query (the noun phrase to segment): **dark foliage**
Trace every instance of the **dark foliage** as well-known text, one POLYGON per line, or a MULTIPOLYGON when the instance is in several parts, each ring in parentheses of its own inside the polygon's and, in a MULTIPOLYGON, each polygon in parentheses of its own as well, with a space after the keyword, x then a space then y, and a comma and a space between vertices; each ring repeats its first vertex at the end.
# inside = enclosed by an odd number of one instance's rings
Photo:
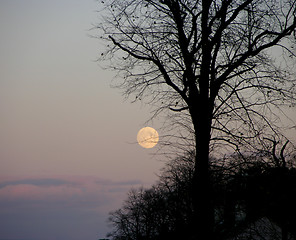
MULTIPOLYGON (((212 160, 211 170, 215 216, 214 234, 217 239, 232 239, 251 224, 263 218, 269 219, 275 226, 280 228, 282 236, 289 235, 291 239, 296 239, 296 169, 291 165, 284 167, 277 166, 273 159, 266 160, 264 156, 257 155, 245 156, 234 155, 230 164, 237 163, 235 170, 229 165, 215 164, 219 161, 212 160)), ((126 201, 121 208, 111 213, 109 220, 114 230, 108 235, 114 240, 128 240, 191 239, 191 229, 195 223, 192 204, 192 181, 194 165, 194 153, 188 156, 177 158, 167 164, 155 185, 148 189, 141 188, 131 190, 126 201)))

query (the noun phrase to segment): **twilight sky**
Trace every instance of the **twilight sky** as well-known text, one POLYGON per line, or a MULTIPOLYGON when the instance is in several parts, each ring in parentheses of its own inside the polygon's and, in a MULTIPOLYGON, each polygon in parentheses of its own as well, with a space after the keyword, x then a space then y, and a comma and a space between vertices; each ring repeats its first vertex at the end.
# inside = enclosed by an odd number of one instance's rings
MULTIPOLYGON (((106 222, 109 211, 119 208, 129 188, 144 185, 148 186, 157 179, 156 174, 164 163, 151 156, 155 149, 145 149, 135 144, 137 131, 144 126, 150 115, 150 108, 137 104, 131 104, 123 99, 118 89, 111 89, 109 85, 112 77, 110 72, 102 70, 94 60, 100 55, 101 49, 98 41, 88 36, 97 33, 89 30, 98 20, 96 11, 99 5, 95 0, 0 0, 0 7, 0 127, 0 239, 27 240, 94 240, 104 237, 108 230, 106 222)), ((149 125, 157 129, 157 122, 149 125)))

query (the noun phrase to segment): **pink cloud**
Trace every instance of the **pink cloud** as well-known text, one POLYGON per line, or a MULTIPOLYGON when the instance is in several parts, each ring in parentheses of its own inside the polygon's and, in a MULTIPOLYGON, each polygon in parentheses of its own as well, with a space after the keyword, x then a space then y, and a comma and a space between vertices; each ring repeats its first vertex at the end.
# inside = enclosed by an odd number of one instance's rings
POLYGON ((3 187, 5 188, 0 189, 0 199, 13 199, 36 200, 40 200, 66 198, 70 198, 76 196, 82 195, 83 193, 83 189, 76 187, 66 186, 68 185, 62 186, 53 186, 43 187, 27 184, 18 184, 20 185, 9 186, 3 187))
POLYGON ((119 202, 123 200, 131 186, 139 185, 140 181, 115 182, 99 178, 86 176, 82 177, 72 176, 56 176, 54 177, 37 177, 15 178, 0 179, 0 201, 15 201, 34 202, 38 202, 38 204, 52 202, 63 202, 67 206, 72 206, 83 205, 83 207, 96 208, 96 209, 101 208, 107 205, 110 207, 114 205, 118 206, 119 202))

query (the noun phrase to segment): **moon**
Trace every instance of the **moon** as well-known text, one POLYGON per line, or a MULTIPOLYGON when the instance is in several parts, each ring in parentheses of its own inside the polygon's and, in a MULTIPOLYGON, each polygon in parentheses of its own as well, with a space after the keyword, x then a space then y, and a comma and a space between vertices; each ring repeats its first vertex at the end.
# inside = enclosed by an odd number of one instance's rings
POLYGON ((138 144, 144 148, 152 148, 157 144, 159 140, 159 136, 157 131, 153 128, 149 127, 145 127, 141 129, 140 129, 137 135, 137 138, 138 144))

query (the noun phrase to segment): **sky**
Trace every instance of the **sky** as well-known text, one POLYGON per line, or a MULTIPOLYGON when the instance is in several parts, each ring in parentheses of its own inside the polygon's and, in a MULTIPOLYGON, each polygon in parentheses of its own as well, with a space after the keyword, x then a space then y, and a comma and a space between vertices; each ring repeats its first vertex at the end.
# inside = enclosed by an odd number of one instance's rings
MULTIPOLYGON (((101 68, 96 60, 102 51, 102 46, 97 39, 89 36, 97 33, 91 29, 98 20, 99 3, 94 0, 0 0, 0 180, 0 239, 19 240, 96 240, 104 237, 109 230, 107 220, 109 212, 120 207, 128 192, 132 187, 149 186, 155 182, 159 170, 164 163, 154 156, 155 149, 145 149, 136 144, 136 136, 139 129, 145 126, 151 115, 149 107, 138 104, 131 104, 129 100, 125 101, 118 89, 111 88, 112 73, 101 68)), ((158 129, 159 123, 155 121, 148 125, 158 129)))

